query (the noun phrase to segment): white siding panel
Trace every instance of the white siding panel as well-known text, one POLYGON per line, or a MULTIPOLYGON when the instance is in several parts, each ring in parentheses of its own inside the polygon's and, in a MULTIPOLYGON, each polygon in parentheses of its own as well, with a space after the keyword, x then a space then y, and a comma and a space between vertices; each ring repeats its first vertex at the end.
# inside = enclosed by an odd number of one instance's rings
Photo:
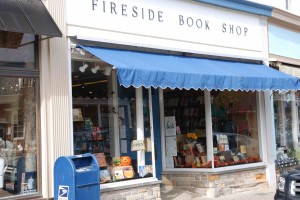
POLYGON ((42 191, 44 198, 48 198, 53 197, 53 170, 56 159, 60 156, 65 156, 73 154, 72 121, 72 104, 71 91, 70 52, 67 38, 65 36, 65 0, 49 0, 44 2, 53 18, 59 27, 63 34, 63 38, 53 38, 43 41, 41 45, 40 59, 41 77, 41 97, 42 137, 42 170, 42 183, 42 191))

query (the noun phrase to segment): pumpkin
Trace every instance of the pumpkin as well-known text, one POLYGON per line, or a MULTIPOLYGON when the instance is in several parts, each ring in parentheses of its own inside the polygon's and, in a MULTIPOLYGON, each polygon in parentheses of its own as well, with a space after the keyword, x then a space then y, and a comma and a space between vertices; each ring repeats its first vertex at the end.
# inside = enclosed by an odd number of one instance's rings
POLYGON ((120 160, 121 166, 130 166, 131 164, 131 160, 130 156, 121 156, 120 160))

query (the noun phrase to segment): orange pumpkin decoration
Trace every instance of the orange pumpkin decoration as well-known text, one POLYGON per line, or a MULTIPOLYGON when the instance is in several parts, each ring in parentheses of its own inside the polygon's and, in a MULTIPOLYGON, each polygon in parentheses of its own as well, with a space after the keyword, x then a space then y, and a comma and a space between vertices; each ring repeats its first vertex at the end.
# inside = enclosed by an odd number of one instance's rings
POLYGON ((120 160, 121 162, 121 166, 130 166, 131 164, 131 160, 130 156, 121 156, 120 160))

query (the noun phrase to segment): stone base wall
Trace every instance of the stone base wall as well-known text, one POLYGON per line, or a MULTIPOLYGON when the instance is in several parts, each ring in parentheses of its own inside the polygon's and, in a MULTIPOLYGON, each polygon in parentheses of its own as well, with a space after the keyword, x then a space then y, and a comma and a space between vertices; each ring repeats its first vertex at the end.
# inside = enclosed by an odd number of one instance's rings
POLYGON ((177 190, 187 191, 195 193, 200 197, 202 196, 213 197, 219 197, 255 189, 259 189, 263 187, 268 187, 266 177, 266 173, 265 169, 254 169, 252 170, 238 171, 232 172, 220 173, 182 172, 183 173, 175 172, 163 172, 162 181, 163 187, 173 187, 177 190))
POLYGON ((114 189, 112 190, 110 189, 106 191, 102 191, 101 189, 101 200, 161 200, 160 188, 160 184, 155 184, 153 185, 141 186, 129 187, 121 189, 114 189))

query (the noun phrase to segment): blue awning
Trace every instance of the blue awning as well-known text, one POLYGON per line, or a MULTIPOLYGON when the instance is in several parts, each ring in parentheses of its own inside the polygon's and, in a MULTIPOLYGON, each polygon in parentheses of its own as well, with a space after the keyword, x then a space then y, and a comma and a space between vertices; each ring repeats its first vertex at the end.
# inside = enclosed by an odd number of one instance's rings
POLYGON ((86 46, 79 46, 104 61, 110 64, 116 68, 118 77, 120 84, 126 87, 132 86, 137 87, 143 86, 147 88, 152 87, 170 88, 189 89, 206 89, 211 90, 215 89, 222 90, 236 90, 254 91, 277 90, 296 90, 300 89, 300 83, 298 79, 262 64, 257 64, 229 61, 178 56, 161 54, 149 53, 125 50, 110 49, 86 46))

